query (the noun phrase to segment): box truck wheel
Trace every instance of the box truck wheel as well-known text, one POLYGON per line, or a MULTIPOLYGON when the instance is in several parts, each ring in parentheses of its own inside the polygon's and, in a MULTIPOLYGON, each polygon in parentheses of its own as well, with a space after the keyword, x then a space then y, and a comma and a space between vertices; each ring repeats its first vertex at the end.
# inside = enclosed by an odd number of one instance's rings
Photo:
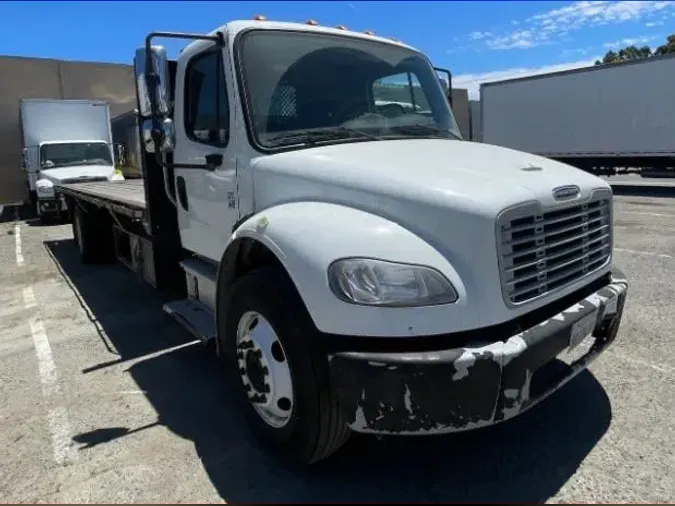
POLYGON ((112 227, 97 213, 93 209, 89 212, 84 212, 80 206, 76 204, 73 214, 72 226, 74 239, 79 250, 82 262, 86 264, 94 264, 109 263, 114 261, 114 244, 112 238, 112 227))
POLYGON ((221 340, 223 355, 234 374, 237 394, 250 425, 265 445, 280 455, 299 465, 309 465, 329 456, 345 443, 350 433, 330 388, 327 358, 316 349, 318 333, 289 276, 279 268, 263 267, 246 274, 237 280, 225 296, 220 298, 219 308, 226 317, 219 319, 219 336, 221 340))

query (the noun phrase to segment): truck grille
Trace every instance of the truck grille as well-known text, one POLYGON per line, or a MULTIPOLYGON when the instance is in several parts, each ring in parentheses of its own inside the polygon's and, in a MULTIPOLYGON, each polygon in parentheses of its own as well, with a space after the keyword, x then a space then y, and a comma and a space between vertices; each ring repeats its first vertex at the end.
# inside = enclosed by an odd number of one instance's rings
POLYGON ((78 177, 65 179, 61 180, 62 185, 63 184, 84 183, 95 182, 108 181, 108 178, 104 176, 94 176, 90 177, 78 177))
POLYGON ((497 226, 500 275, 504 299, 511 304, 519 304, 547 294, 567 285, 604 266, 611 255, 612 237, 611 194, 604 192, 596 192, 595 197, 583 203, 547 211, 537 211, 530 205, 510 209, 500 215, 497 226))

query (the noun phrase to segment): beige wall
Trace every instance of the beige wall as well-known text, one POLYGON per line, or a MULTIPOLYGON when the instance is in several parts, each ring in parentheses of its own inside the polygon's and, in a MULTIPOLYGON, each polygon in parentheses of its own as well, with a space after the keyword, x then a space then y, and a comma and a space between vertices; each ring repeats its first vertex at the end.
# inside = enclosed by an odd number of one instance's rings
POLYGON ((20 167, 22 144, 19 110, 19 101, 23 98, 88 99, 108 100, 111 105, 111 116, 114 117, 135 107, 135 92, 132 65, 65 61, 35 58, 9 57, 0 56, 0 205, 21 201, 26 197, 25 179, 20 167))
POLYGON ((452 93, 453 105, 452 109, 461 132, 462 136, 465 140, 469 140, 470 134, 470 115, 469 108, 468 91, 465 89, 453 88, 452 93))

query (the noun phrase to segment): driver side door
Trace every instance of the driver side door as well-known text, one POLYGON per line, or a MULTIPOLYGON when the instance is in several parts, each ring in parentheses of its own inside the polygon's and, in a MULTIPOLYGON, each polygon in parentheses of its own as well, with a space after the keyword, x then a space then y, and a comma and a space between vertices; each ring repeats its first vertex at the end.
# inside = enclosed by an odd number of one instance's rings
POLYGON ((182 243, 184 247, 202 256, 218 262, 238 217, 235 136, 230 133, 231 111, 227 81, 227 60, 224 49, 214 45, 189 57, 183 71, 177 77, 184 86, 176 91, 184 97, 183 106, 180 111, 176 111, 176 145, 180 147, 174 154, 174 162, 186 164, 205 164, 207 155, 222 155, 222 164, 213 170, 176 168, 175 173, 175 183, 179 225, 182 243))

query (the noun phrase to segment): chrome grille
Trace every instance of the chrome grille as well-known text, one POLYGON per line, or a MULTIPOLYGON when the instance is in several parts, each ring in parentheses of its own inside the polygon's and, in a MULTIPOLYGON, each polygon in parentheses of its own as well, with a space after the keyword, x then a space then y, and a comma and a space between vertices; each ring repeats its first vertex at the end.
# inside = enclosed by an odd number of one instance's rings
POLYGON ((563 287, 604 266, 611 255, 612 239, 611 193, 602 191, 595 194, 593 198, 585 202, 545 211, 533 209, 534 204, 510 209, 501 214, 497 224, 499 263, 503 295, 508 304, 518 304, 529 301, 563 287))

